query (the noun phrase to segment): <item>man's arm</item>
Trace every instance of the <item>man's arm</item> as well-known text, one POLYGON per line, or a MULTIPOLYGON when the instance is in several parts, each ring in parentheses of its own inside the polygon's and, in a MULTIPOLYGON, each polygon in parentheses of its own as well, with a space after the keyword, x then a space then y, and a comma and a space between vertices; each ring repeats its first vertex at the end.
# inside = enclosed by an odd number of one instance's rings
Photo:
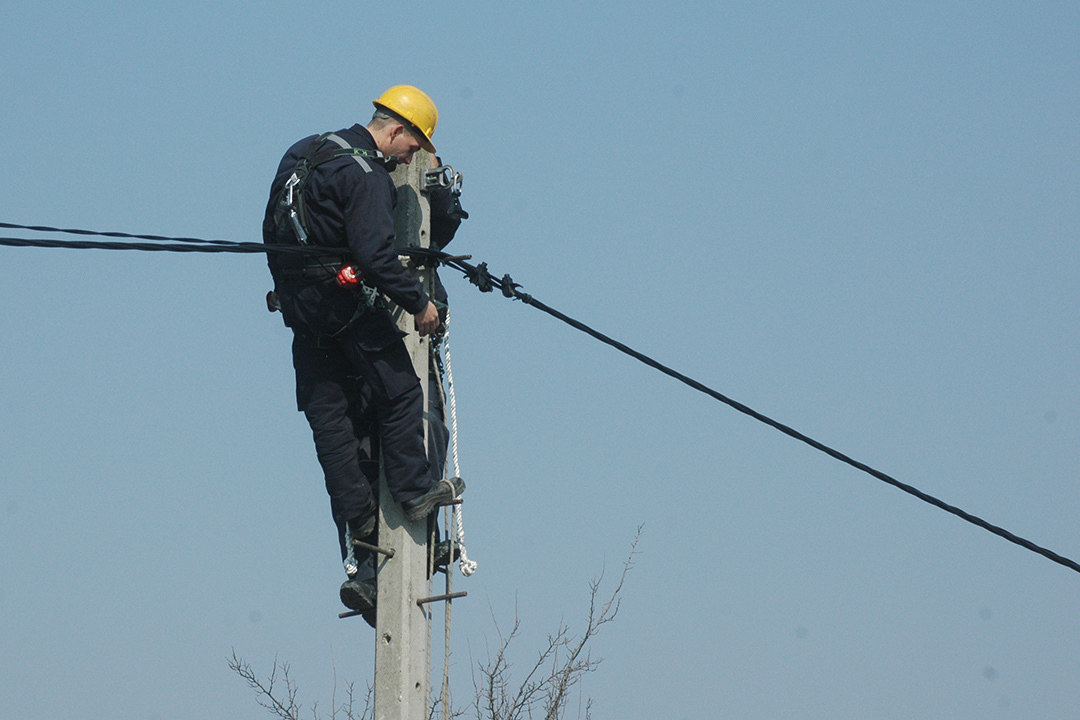
POLYGON ((392 186, 387 178, 376 176, 351 183, 343 199, 345 238, 354 260, 364 274, 365 281, 374 286, 415 318, 422 335, 431 333, 438 326, 430 327, 430 315, 437 312, 421 284, 400 261, 394 243, 394 227, 392 186))

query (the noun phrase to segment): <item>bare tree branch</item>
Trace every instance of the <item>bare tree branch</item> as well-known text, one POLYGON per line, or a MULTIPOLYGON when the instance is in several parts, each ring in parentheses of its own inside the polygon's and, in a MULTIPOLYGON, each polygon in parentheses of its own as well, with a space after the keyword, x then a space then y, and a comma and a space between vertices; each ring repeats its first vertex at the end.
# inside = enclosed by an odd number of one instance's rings
MULTIPOLYGON (((234 648, 227 666, 243 679, 255 691, 258 704, 282 720, 301 720, 302 707, 297 700, 297 685, 289 676, 289 664, 281 663, 275 658, 270 674, 265 680, 260 680, 247 661, 238 656, 234 648), (280 672, 280 683, 284 685, 284 696, 280 693, 279 674, 280 672)), ((369 720, 373 715, 372 700, 373 686, 368 686, 363 709, 358 715, 355 710, 355 692, 353 683, 346 683, 346 701, 339 706, 336 701, 337 685, 337 676, 335 663, 330 720, 335 720, 340 712, 344 715, 345 720, 369 720)), ((322 720, 317 702, 312 705, 311 714, 313 720, 322 720)))
POLYGON ((275 658, 271 673, 265 682, 258 679, 251 667, 245 660, 237 655, 234 648, 231 658, 228 662, 229 667, 247 682, 248 686, 255 690, 259 704, 283 720, 300 720, 299 716, 300 708, 296 702, 296 685, 289 677, 289 667, 287 663, 281 663, 275 658), (285 697, 282 701, 273 693, 280 669, 285 687, 285 697))
MULTIPOLYGON (((561 720, 564 716, 571 691, 580 685, 585 676, 598 668, 603 659, 593 659, 587 647, 603 626, 613 621, 619 613, 622 592, 644 527, 639 525, 615 588, 602 600, 601 592, 605 571, 590 582, 589 607, 584 630, 578 637, 564 621, 547 639, 547 644, 536 656, 519 685, 514 686, 509 650, 521 630, 521 621, 516 609, 512 628, 506 635, 491 612, 500 642, 494 657, 478 664, 473 676, 477 720, 532 720, 534 713, 542 711, 544 720, 561 720)), ((297 685, 289 676, 289 665, 275 660, 268 678, 260 680, 249 664, 234 651, 227 665, 255 691, 258 703, 281 720, 300 720, 301 707, 297 701, 297 685)), ((373 685, 368 685, 363 710, 357 715, 353 683, 346 683, 346 702, 337 705, 337 675, 335 663, 329 720, 337 720, 339 712, 347 720, 373 720, 373 685)), ((439 710, 443 720, 459 717, 465 712, 441 707, 441 699, 432 698, 429 717, 433 720, 439 710)), ((592 698, 579 699, 577 716, 591 720, 592 698)), ((321 720, 317 702, 311 708, 312 720, 321 720)))
MULTIPOLYGON (((558 720, 563 717, 570 691, 599 666, 601 659, 593 659, 586 648, 603 626, 614 620, 619 611, 621 594, 635 555, 644 526, 639 526, 617 583, 609 596, 601 602, 600 593, 605 571, 590 582, 590 602, 585 628, 580 636, 574 636, 566 623, 561 623, 555 632, 548 636, 547 646, 540 652, 516 690, 511 690, 511 664, 508 659, 509 646, 517 636, 521 625, 517 613, 511 632, 504 637, 496 622, 500 642, 495 657, 478 666, 479 682, 474 674, 477 720, 522 720, 533 717, 534 711, 542 709, 544 720, 558 720)), ((588 698, 584 704, 586 720, 591 716, 592 701, 588 698)))

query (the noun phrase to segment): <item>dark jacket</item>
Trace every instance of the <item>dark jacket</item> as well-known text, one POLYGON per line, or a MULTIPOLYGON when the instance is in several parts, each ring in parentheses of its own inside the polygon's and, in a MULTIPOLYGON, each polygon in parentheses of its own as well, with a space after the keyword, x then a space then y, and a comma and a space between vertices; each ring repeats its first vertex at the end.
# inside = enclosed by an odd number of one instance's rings
MULTIPOLYGON (((400 262, 394 245, 396 189, 386 169, 377 160, 342 157, 315 166, 305 192, 309 246, 347 248, 352 261, 363 273, 365 283, 374 287, 412 315, 420 311, 430 302, 420 283, 400 262)), ((381 349, 401 336, 387 312, 382 310, 365 312, 357 320, 357 310, 364 302, 357 290, 337 286, 331 273, 313 277, 301 270, 314 262, 297 256, 270 253, 268 259, 285 322, 296 331, 316 335, 333 335, 352 322, 369 349, 381 349)), ((263 226, 263 240, 269 244, 281 242, 274 225, 274 204, 302 153, 316 136, 312 136, 295 143, 283 157, 272 185, 263 226)), ((353 147, 376 151, 376 144, 367 129, 358 124, 335 133, 353 147)), ((295 238, 285 238, 295 245, 295 238)))

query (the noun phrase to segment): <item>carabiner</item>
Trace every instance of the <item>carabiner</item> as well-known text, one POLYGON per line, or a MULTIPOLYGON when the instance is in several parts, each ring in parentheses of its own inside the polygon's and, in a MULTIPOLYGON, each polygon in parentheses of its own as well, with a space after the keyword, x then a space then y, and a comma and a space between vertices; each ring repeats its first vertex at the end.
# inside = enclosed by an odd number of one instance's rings
POLYGON ((455 174, 453 168, 449 166, 441 166, 425 172, 425 181, 424 190, 430 190, 435 188, 450 189, 453 185, 455 174))

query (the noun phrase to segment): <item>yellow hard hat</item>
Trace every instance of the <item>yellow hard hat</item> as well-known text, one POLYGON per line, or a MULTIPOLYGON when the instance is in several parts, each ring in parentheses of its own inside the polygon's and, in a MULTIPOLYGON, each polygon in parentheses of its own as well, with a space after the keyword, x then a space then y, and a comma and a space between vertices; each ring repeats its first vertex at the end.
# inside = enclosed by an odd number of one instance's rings
POLYGON ((431 137, 435 130, 438 120, 438 111, 430 97, 417 88, 409 85, 398 85, 388 89, 377 99, 372 102, 376 108, 387 110, 408 122, 424 139, 423 148, 429 152, 434 153, 435 149, 431 141, 431 137))

